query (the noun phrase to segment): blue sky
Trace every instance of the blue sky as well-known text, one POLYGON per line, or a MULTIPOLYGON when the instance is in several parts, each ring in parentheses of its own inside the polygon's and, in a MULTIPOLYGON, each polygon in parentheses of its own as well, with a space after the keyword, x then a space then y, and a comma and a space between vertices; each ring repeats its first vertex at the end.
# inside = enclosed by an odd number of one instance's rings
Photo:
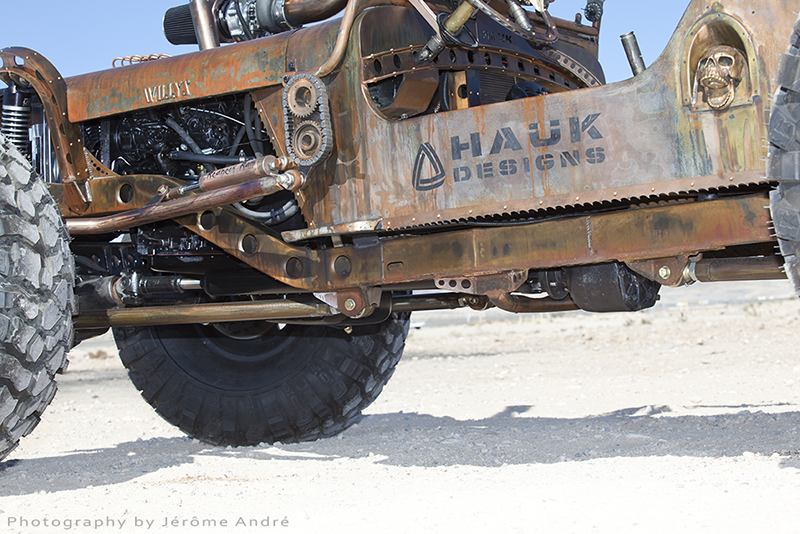
MULTIPOLYGON (((11 10, 20 13, 34 11, 28 16, 4 16, 5 23, 0 31, 0 47, 13 46, 24 46, 42 53, 66 76, 70 76, 110 68, 112 60, 118 56, 163 53, 175 55, 192 51, 196 47, 188 46, 174 47, 162 35, 161 22, 164 12, 169 8, 186 2, 182 0, 38 0, 11 10)), ((652 64, 660 54, 677 25, 689 2, 626 0, 606 0, 601 40, 601 60, 609 82, 627 79, 631 74, 618 36, 632 30, 636 32, 646 64, 652 64)), ((553 15, 570 19, 587 4, 585 0, 555 0, 549 9, 553 15)))

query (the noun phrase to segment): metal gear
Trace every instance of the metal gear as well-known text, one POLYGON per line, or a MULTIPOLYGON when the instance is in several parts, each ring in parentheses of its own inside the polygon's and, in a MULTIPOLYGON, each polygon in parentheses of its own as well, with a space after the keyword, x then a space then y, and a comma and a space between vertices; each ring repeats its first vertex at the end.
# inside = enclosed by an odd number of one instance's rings
POLYGON ((296 126, 292 138, 292 147, 296 156, 302 160, 311 160, 318 156, 324 144, 324 134, 321 123, 314 121, 303 121, 296 126))
POLYGON ((321 162, 330 155, 333 143, 333 135, 327 91, 321 79, 309 73, 300 73, 286 80, 282 98, 283 107, 285 140, 288 156, 300 167, 311 167, 321 162))
POLYGON ((305 118, 311 115, 318 107, 319 92, 315 84, 310 80, 306 78, 298 78, 296 81, 287 87, 287 91, 286 102, 291 112, 298 118, 305 118))

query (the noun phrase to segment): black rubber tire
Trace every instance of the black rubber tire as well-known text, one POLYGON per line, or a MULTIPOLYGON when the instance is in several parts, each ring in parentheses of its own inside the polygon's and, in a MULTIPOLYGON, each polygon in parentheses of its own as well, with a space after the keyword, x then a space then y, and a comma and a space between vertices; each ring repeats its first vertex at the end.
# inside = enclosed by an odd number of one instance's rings
POLYGON ((41 415, 56 394, 55 374, 66 369, 66 354, 71 347, 73 336, 72 326, 74 265, 69 248, 69 238, 57 207, 46 187, 15 148, 0 134, 0 460, 6 457, 18 444, 20 438, 29 434, 39 422, 41 415))
POLYGON ((773 221, 778 239, 781 253, 784 259, 786 273, 793 284, 797 295, 800 295, 800 183, 781 183, 771 194, 770 204, 773 221))
POLYGON ((786 272, 793 284, 798 295, 800 295, 800 16, 794 25, 787 52, 782 56, 776 78, 776 82, 778 86, 771 112, 769 128, 769 149, 767 163, 767 179, 778 182, 777 188, 771 192, 770 204, 774 227, 785 263, 786 272))
POLYGON ((163 418, 194 438, 217 445, 244 446, 262 443, 309 441, 337 434, 354 422, 364 408, 373 402, 391 376, 402 354, 409 323, 409 314, 395 315, 380 325, 357 327, 349 334, 336 327, 287 325, 282 329, 275 328, 256 339, 238 340, 223 335, 211 326, 193 325, 113 329, 120 355, 134 385, 163 418))

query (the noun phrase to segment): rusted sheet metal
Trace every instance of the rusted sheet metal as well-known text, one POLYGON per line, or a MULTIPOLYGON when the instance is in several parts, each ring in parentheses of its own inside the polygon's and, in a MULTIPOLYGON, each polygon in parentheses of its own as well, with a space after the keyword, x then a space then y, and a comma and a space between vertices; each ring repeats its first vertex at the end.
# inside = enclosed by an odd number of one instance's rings
MULTIPOLYGON (((427 78, 417 76, 423 72, 430 72, 436 80, 440 69, 455 70, 469 66, 476 68, 475 57, 483 58, 489 52, 496 62, 492 69, 504 63, 521 64, 534 77, 534 65, 526 54, 535 56, 545 84, 551 84, 550 75, 562 83, 553 85, 563 89, 563 76, 572 76, 557 58, 538 51, 503 34, 497 25, 480 14, 478 18, 486 46, 477 52, 460 49, 447 50, 437 63, 415 65, 413 57, 430 37, 431 31, 418 14, 407 6, 385 5, 369 1, 361 4, 362 13, 356 21, 342 65, 338 71, 325 79, 330 97, 335 140, 334 157, 313 170, 301 202, 311 227, 328 226, 325 222, 347 223, 385 217, 391 213, 392 206, 380 207, 390 188, 404 187, 406 180, 396 173, 394 157, 385 158, 386 152, 416 150, 429 138, 407 128, 393 129, 394 122, 386 121, 372 106, 364 83, 382 79, 391 74, 407 72, 409 77, 418 77, 420 86, 427 84, 427 78), (374 122, 386 125, 388 129, 377 131, 365 126, 374 122), (373 194, 374 187, 382 189, 373 194)), ((292 38, 287 53, 289 63, 294 63, 299 71, 314 69, 323 56, 299 60, 324 42, 326 50, 332 43, 333 36, 313 28, 298 31, 292 38)), ((571 24, 559 22, 559 27, 569 26, 565 33, 572 35, 557 46, 572 51, 578 49, 577 43, 583 43, 589 50, 596 46, 596 29, 585 27, 585 33, 574 32, 571 24)), ((574 88, 578 83, 578 76, 570 79, 574 88)), ((410 194, 416 196, 412 187, 410 194)), ((420 107, 426 109, 427 102, 420 107)))
MULTIPOLYGON (((140 209, 159 196, 159 189, 164 186, 171 188, 178 187, 186 184, 181 181, 167 176, 145 175, 129 175, 125 176, 112 176, 92 179, 86 182, 85 186, 92 201, 85 212, 81 216, 85 217, 111 214, 140 209)), ((49 184, 49 190, 57 201, 64 217, 75 217, 75 213, 70 213, 68 208, 63 201, 64 184, 49 184)))
POLYGON ((287 68, 285 61, 286 46, 292 34, 284 33, 261 39, 149 62, 68 78, 69 119, 74 122, 79 122, 125 112, 241 91, 254 90, 281 83, 287 68))
POLYGON ((766 193, 711 201, 678 204, 542 222, 523 226, 477 228, 387 240, 368 246, 316 250, 289 245, 271 235, 258 225, 229 210, 214 209, 216 225, 205 229, 200 223, 200 214, 184 217, 179 222, 208 240, 229 251, 242 261, 288 285, 314 291, 339 290, 415 281, 507 273, 512 270, 543 269, 573 265, 636 260, 685 255, 737 245, 770 242, 768 199, 766 193), (344 256, 351 267, 345 275, 335 269, 338 258, 344 256))
POLYGON ((768 228, 769 218, 767 195, 754 196, 699 203, 682 204, 544 222, 528 226, 469 229, 470 235, 455 239, 459 232, 439 234, 415 240, 398 240, 387 243, 382 252, 385 265, 395 264, 394 269, 387 269, 386 282, 401 280, 406 274, 406 264, 412 262, 411 270, 415 276, 422 274, 430 276, 461 269, 463 274, 482 274, 520 268, 545 269, 553 267, 631 260, 695 253, 740 244, 773 241, 768 228))
MULTIPOLYGON (((331 81, 331 105, 338 156, 312 172, 310 187, 304 193, 312 228, 381 217, 384 229, 411 227, 506 213, 510 214, 630 198, 709 190, 763 181, 766 98, 773 91, 769 73, 775 73, 795 6, 787 0, 762 3, 756 8, 747 0, 708 3, 695 0, 689 6, 675 34, 659 60, 638 77, 618 84, 393 121, 382 119, 364 87, 364 57, 377 53, 376 47, 363 44, 389 42, 389 36, 363 38, 369 11, 356 21, 353 38, 340 74, 331 81), (703 91, 695 91, 700 62, 712 47, 727 43, 741 49, 745 60, 732 102, 723 109, 712 109, 703 91)), ((494 49, 484 42, 475 54, 479 59, 494 49)), ((511 60, 507 72, 524 77, 511 60)))
POLYGON ((282 111, 282 102, 283 86, 274 86, 258 90, 252 93, 253 100, 259 112, 277 156, 288 156, 286 145, 286 139, 284 127, 284 117, 282 111))
POLYGON ((65 184, 62 189, 62 196, 74 209, 77 214, 83 212, 88 204, 88 199, 82 185, 90 176, 85 156, 79 128, 67 119, 67 95, 65 82, 55 67, 45 58, 36 52, 25 48, 12 47, 0 50, 0 79, 9 82, 19 83, 23 86, 30 85, 41 97, 62 179, 65 184))

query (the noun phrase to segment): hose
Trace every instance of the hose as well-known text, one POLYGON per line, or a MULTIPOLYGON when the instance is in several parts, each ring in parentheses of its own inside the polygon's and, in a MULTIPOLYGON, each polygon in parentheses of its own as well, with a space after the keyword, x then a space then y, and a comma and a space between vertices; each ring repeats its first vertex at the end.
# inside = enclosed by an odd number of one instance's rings
POLYGON ((263 152, 258 148, 257 139, 253 130, 252 118, 251 117, 252 98, 250 94, 246 94, 245 98, 243 114, 244 114, 244 120, 247 136, 251 147, 256 157, 263 157, 263 152))
POLYGON ((192 162, 197 163, 205 163, 215 165, 232 165, 245 162, 247 160, 237 156, 228 156, 212 155, 198 154, 182 151, 173 151, 168 156, 170 159, 175 160, 192 162))
POLYGON ((239 130, 232 146, 230 150, 228 155, 232 157, 236 154, 236 151, 240 144, 246 132, 246 126, 243 125, 239 130))
POLYGON ((186 130, 181 127, 172 117, 168 117, 164 120, 166 124, 175 131, 184 142, 194 153, 199 154, 203 154, 202 150, 199 146, 189 134, 186 130))

